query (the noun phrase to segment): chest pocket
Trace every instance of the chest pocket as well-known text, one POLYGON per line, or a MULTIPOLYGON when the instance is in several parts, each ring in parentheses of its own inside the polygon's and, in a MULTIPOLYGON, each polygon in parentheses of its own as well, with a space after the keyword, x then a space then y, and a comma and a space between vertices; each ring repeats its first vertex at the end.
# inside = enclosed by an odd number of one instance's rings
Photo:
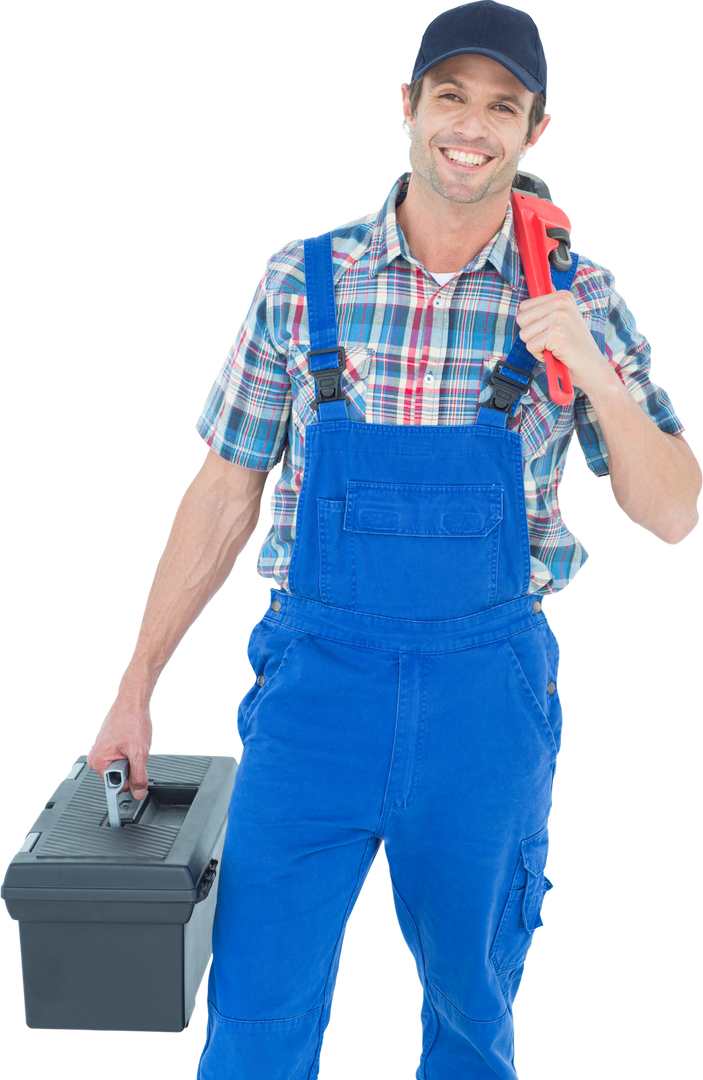
POLYGON ((485 537, 502 519, 502 488, 498 485, 438 485, 368 482, 349 480, 347 486, 347 497, 344 528, 352 532, 387 534, 406 536, 485 537))
POLYGON ((573 432, 574 426, 573 402, 568 405, 561 406, 550 399, 546 369, 541 364, 536 372, 528 394, 524 395, 519 406, 516 418, 523 441, 523 459, 530 460, 543 456, 550 442, 573 432))
MULTIPOLYGON (((317 412, 312 406, 316 396, 316 390, 314 378, 308 368, 307 353, 307 345, 293 345, 289 353, 287 363, 287 372, 291 381, 292 391, 292 421, 302 436, 306 425, 317 421, 317 412)), ((349 398, 349 418, 363 422, 366 417, 366 400, 367 378, 374 353, 373 349, 361 346, 347 349, 345 370, 342 374, 342 388, 349 398)))
MULTIPOLYGON (((522 458, 527 461, 543 456, 550 442, 572 432, 574 427, 573 404, 561 406, 552 401, 549 395, 546 369, 543 364, 538 364, 530 389, 520 400, 515 416, 510 419, 508 425, 509 429, 519 431, 523 441, 522 458)), ((482 368, 479 404, 484 404, 491 398, 492 390, 489 379, 498 362, 507 358, 507 354, 491 356, 485 360, 482 368)))
POLYGON ((452 485, 372 482, 349 479, 345 500, 317 498, 320 563, 320 592, 323 602, 381 615, 404 618, 433 619, 454 618, 490 607, 496 598, 504 491, 500 484, 452 485))

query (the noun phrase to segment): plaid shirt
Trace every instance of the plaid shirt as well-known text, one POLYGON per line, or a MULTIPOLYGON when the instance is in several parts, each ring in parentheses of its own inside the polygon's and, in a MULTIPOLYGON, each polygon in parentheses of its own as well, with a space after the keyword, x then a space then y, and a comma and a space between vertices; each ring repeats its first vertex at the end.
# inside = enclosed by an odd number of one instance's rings
MULTIPOLYGON (((515 319, 520 303, 528 296, 516 246, 510 205, 502 228, 462 272, 441 287, 412 255, 397 223, 395 207, 406 195, 409 173, 395 183, 381 211, 332 230, 339 341, 346 349, 346 368, 341 385, 350 398, 349 417, 362 422, 397 424, 472 424, 479 405, 490 397, 489 375, 498 361, 506 357, 518 328, 515 319)), ((303 478, 305 427, 318 418, 311 406, 317 392, 305 358, 309 345, 302 241, 296 240, 272 255, 245 321, 211 391, 196 428, 210 447, 224 458, 249 469, 270 470, 283 456, 283 467, 272 496, 273 524, 258 555, 258 572, 288 590, 288 569, 294 541, 297 500, 303 478)), ((598 476, 608 474, 606 446, 592 404, 577 387, 573 403, 560 407, 549 399, 544 363, 538 363, 533 383, 508 426, 521 430, 532 570, 529 592, 550 593, 565 587, 587 558, 587 552, 561 519, 557 494, 571 437, 575 430, 589 466, 598 476)), ((675 434, 683 430, 666 393, 649 380, 650 350, 607 270, 581 256, 572 291, 594 339, 634 398, 662 430, 675 434)))

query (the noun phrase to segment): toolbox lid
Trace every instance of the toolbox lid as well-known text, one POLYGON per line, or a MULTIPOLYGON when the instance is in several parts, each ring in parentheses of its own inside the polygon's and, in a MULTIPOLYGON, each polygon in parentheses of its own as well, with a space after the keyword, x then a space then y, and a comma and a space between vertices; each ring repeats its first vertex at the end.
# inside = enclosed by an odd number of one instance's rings
POLYGON ((121 828, 109 827, 104 782, 88 765, 85 755, 76 761, 31 828, 7 870, 0 894, 4 900, 37 899, 194 901, 225 823, 237 764, 235 758, 173 755, 152 755, 146 764, 149 780, 147 797, 137 801, 126 791, 120 800, 121 828))

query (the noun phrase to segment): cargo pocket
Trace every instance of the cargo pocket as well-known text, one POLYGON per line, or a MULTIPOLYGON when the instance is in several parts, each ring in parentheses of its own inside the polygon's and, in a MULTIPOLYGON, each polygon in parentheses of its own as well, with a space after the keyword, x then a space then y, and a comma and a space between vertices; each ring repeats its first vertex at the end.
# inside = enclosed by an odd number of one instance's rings
POLYGON ((524 963, 535 929, 542 925, 541 911, 544 894, 553 887, 544 873, 548 848, 548 833, 546 825, 540 832, 521 842, 520 862, 502 914, 490 956, 497 974, 513 971, 524 963))

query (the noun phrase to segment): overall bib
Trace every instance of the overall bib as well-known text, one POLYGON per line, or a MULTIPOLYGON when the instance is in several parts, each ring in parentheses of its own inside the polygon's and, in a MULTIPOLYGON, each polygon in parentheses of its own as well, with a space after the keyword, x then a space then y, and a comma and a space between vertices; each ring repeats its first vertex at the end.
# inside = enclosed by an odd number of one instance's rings
MULTIPOLYGON (((475 424, 444 426, 366 424, 348 419, 335 360, 345 362, 337 338, 330 235, 304 242, 311 352, 309 363, 318 387, 318 421, 306 427, 304 475, 298 505, 289 592, 272 588, 270 607, 252 632, 248 652, 257 679, 240 704, 237 723, 244 747, 232 796, 221 869, 208 996, 208 1030, 198 1080, 316 1080, 347 919, 382 840, 385 844, 399 926, 414 956, 423 989, 423 1045, 417 1080, 515 1080, 512 1007, 546 890, 547 824, 562 715, 556 689, 558 647, 536 596, 529 595, 530 559, 520 434, 505 427, 537 364, 518 337, 475 424)), ((557 288, 569 288, 576 269, 575 255, 570 273, 552 275, 557 288)))

